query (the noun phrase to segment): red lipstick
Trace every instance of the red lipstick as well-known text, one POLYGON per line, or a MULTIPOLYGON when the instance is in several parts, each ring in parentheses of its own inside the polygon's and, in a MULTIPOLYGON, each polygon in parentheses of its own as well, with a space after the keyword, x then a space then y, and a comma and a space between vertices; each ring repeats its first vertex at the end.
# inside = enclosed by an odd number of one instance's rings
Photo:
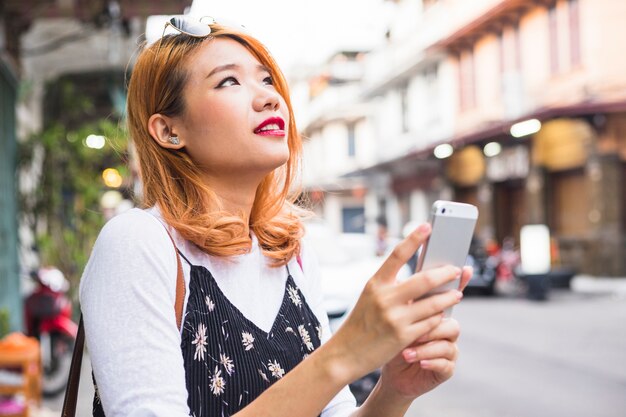
POLYGON ((281 137, 285 136, 285 130, 284 132, 285 123, 283 119, 279 117, 272 117, 267 119, 257 126, 253 133, 265 136, 272 136, 281 137))

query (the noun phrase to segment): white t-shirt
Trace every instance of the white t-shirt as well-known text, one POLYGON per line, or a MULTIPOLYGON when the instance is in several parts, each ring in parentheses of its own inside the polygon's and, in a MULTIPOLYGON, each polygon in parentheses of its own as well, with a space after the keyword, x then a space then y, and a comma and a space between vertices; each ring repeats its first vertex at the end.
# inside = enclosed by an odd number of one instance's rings
MULTIPOLYGON (((88 348, 106 417, 140 417, 156 416, 181 417, 189 415, 183 360, 180 348, 181 334, 176 324, 174 309, 176 293, 177 259, 173 246, 156 209, 143 210, 132 209, 110 220, 103 228, 96 242, 80 283, 80 298, 88 348)), ((212 273, 220 289, 234 306, 261 329, 268 333, 281 306, 287 276, 284 268, 269 268, 254 236, 250 253, 228 259, 210 256, 180 237, 173 228, 169 230, 178 248, 192 264, 205 266, 212 273)), ((294 257, 288 265, 291 274, 322 326, 322 343, 326 342, 331 335, 320 286, 319 270, 315 256, 307 247, 306 239, 302 246, 302 270, 294 257)), ((352 414, 356 408, 354 397, 346 387, 329 403, 322 413, 322 417, 343 417, 352 414)), ((190 266, 181 258, 186 286, 186 299, 189 293, 190 266)))

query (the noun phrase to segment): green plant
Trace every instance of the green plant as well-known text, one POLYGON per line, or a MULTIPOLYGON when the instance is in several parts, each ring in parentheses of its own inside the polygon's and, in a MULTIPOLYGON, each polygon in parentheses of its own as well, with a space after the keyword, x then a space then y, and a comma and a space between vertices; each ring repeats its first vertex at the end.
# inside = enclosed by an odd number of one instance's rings
POLYGON ((6 308, 0 308, 0 339, 4 338, 10 331, 10 313, 8 309, 6 308))
POLYGON ((115 168, 128 179, 126 132, 119 127, 119 121, 108 118, 92 120, 78 124, 81 112, 90 112, 89 101, 72 89, 62 87, 63 118, 49 122, 43 131, 20 143, 19 164, 21 169, 33 171, 32 167, 39 168, 41 173, 34 182, 35 186, 22 191, 20 197, 20 213, 24 224, 28 226, 36 237, 36 249, 39 253, 42 264, 54 265, 63 271, 75 289, 98 233, 105 221, 100 205, 101 196, 107 189, 101 177, 104 168, 115 168), (93 134, 106 137, 104 148, 96 149, 86 146, 86 138, 93 134))

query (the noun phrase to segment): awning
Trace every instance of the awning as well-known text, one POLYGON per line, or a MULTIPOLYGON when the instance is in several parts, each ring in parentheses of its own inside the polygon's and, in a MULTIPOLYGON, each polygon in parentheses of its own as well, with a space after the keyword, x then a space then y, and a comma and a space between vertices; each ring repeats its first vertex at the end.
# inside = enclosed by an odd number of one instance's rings
POLYGON ((531 119, 536 119, 544 121, 560 117, 578 117, 587 115, 613 113, 626 112, 626 100, 611 102, 585 102, 572 105, 539 109, 515 120, 505 120, 485 125, 471 132, 463 133, 453 137, 448 140, 430 144, 424 147, 412 150, 399 157, 378 163, 372 166, 348 173, 344 177, 366 176, 381 172, 393 171, 397 167, 406 164, 413 164, 418 161, 424 161, 430 160, 435 147, 443 143, 449 143, 457 149, 467 145, 492 140, 507 138, 513 140, 509 133, 511 125, 520 121, 531 119))
POLYGON ((114 2, 107 0, 74 0, 69 2, 56 0, 5 0, 3 13, 12 17, 19 17, 24 20, 31 21, 38 18, 70 17, 83 21, 92 21, 100 15, 106 14, 110 4, 117 3, 120 9, 120 18, 125 19, 137 17, 143 18, 157 14, 182 14, 187 7, 191 6, 192 0, 118 0, 114 2))
POLYGON ((533 8, 541 6, 546 7, 557 2, 554 0, 504 0, 446 38, 432 45, 428 50, 435 50, 444 49, 450 52, 457 52, 472 46, 475 41, 487 34, 500 32, 504 26, 513 25, 517 23, 523 15, 533 8))
POLYGON ((20 38, 22 33, 26 32, 34 20, 44 18, 73 18, 83 22, 90 22, 98 25, 106 25, 112 18, 113 14, 118 13, 121 20, 126 21, 132 18, 146 18, 151 15, 160 14, 182 14, 187 7, 191 6, 192 0, 119 0, 115 2, 108 0, 71 0, 67 1, 55 0, 1 0, 0 5, 0 15, 4 18, 5 28, 5 47, 11 60, 10 64, 17 70, 20 66, 20 38), (108 5, 119 4, 119 10, 114 10, 108 5))

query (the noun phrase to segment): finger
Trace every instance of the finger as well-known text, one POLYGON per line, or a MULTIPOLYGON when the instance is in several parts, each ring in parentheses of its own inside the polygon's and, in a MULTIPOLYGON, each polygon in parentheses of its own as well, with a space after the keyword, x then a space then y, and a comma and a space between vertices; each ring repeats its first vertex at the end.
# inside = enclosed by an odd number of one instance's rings
POLYGON ((455 362, 442 358, 438 358, 440 359, 423 360, 419 362, 421 368, 433 372, 439 373, 445 375, 450 378, 454 372, 455 366, 455 362))
POLYGON ((408 326, 407 333, 407 345, 412 340, 418 339, 424 335, 429 333, 435 328, 436 328, 443 319, 443 313, 438 313, 423 320, 418 321, 413 323, 408 326))
POLYGON ((463 270, 459 286, 459 291, 463 291, 465 289, 469 282, 473 274, 473 267, 469 266, 465 266, 464 268, 463 266, 463 270))
POLYGON ((442 358, 453 361, 458 357, 458 348, 456 344, 445 340, 438 340, 421 345, 417 347, 409 348, 403 350, 402 354, 406 362, 411 363, 424 360, 430 360, 442 358))
POLYGON ((432 290, 456 279, 461 273, 460 269, 450 265, 434 268, 424 271, 415 274, 408 279, 398 284, 394 291, 396 295, 395 301, 400 302, 405 302, 417 299, 425 295, 432 290))
POLYGON ((396 276, 400 270, 426 240, 431 231, 431 226, 427 223, 423 223, 396 246, 380 268, 374 275, 374 279, 386 282, 395 282, 396 276))
POLYGON ((461 327, 458 321, 450 317, 444 317, 440 324, 429 332, 413 342, 409 347, 416 347, 425 343, 431 342, 434 340, 447 340, 451 342, 456 342, 461 334, 461 327))
POLYGON ((438 326, 430 332, 416 340, 412 346, 416 346, 435 340, 447 340, 452 342, 456 342, 460 335, 460 327, 459 322, 452 318, 444 318, 438 326))
POLYGON ((445 310, 459 303, 463 297, 463 293, 457 290, 450 290, 445 292, 429 296, 422 299, 406 305, 407 312, 405 317, 411 322, 418 322, 434 315, 440 314, 445 310))

